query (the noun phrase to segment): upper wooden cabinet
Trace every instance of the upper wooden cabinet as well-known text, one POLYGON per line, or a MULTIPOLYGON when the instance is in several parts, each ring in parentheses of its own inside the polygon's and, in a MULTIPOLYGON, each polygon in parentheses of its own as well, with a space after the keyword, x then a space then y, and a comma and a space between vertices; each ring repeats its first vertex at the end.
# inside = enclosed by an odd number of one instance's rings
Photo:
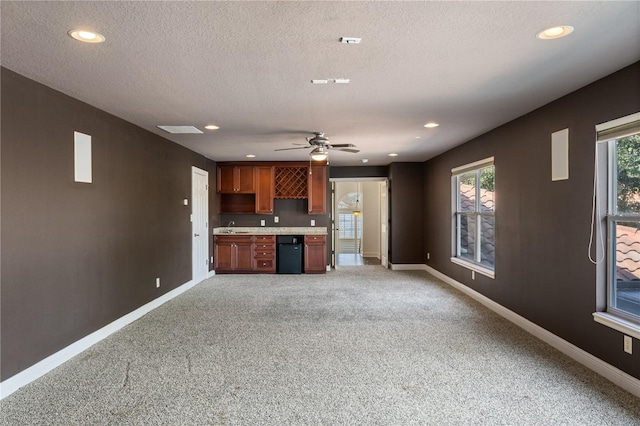
POLYGON ((252 194, 256 192, 255 175, 255 166, 225 165, 218 166, 217 187, 218 194, 219 193, 252 194))
POLYGON ((326 166, 322 165, 323 166, 311 166, 308 175, 308 214, 326 214, 326 166))
POLYGON ((260 166, 255 167, 256 181, 255 213, 262 214, 272 214, 274 206, 274 167, 268 166, 260 166))
POLYGON ((274 198, 301 199, 308 199, 308 214, 326 214, 326 192, 327 168, 325 164, 309 166, 303 163, 297 162, 284 163, 272 162, 248 163, 238 163, 223 163, 218 165, 217 178, 217 191, 220 195, 220 213, 265 214, 274 214, 274 198))

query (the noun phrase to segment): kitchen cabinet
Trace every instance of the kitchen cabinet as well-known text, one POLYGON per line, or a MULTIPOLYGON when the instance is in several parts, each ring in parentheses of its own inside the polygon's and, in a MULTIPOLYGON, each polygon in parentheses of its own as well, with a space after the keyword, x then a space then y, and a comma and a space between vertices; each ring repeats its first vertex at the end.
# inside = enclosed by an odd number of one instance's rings
POLYGON ((256 183, 255 213, 260 214, 273 214, 275 193, 274 188, 274 167, 268 166, 260 166, 255 167, 256 183))
POLYGON ((214 254, 214 267, 215 271, 220 273, 231 272, 250 272, 254 269, 253 242, 253 236, 249 235, 219 235, 215 237, 214 254))
POLYGON ((276 240, 275 235, 256 235, 254 243, 254 259, 255 271, 261 273, 276 273, 276 268, 275 254, 276 240))
POLYGON ((304 239, 305 243, 304 258, 304 273, 326 273, 326 236, 322 235, 306 235, 304 239))
POLYGON ((326 165, 318 166, 314 166, 312 165, 309 170, 308 177, 308 214, 326 214, 326 165))
POLYGON ((247 165, 218 165, 217 184, 217 189, 218 193, 235 194, 254 194, 256 190, 255 187, 255 167, 247 165))

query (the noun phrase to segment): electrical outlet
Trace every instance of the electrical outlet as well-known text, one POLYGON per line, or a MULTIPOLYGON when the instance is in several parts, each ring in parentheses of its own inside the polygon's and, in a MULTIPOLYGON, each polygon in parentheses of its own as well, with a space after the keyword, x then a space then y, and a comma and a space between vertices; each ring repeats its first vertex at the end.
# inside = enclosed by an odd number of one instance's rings
POLYGON ((475 271, 471 271, 472 272, 472 276, 471 274, 472 277, 472 280, 475 280, 475 271))
POLYGON ((629 354, 632 354, 632 338, 629 336, 624 335, 624 351, 629 354))
POLYGON ((315 226, 315 220, 312 219, 310 222, 311 222, 311 226, 315 226))
POLYGON ((274 223, 279 223, 279 218, 278 216, 274 216, 274 223))
POLYGON ((210 263, 213 264, 214 262, 214 258, 212 255, 211 258, 210 263))
POLYGON ((156 288, 159 288, 160 286, 160 278, 158 278, 160 277, 156 278, 156 288))
POLYGON ((261 220, 260 222, 262 227, 263 226, 264 228, 265 224, 265 220, 261 220))
POLYGON ((429 260, 430 260, 430 253, 427 252, 426 255, 426 259, 429 260))

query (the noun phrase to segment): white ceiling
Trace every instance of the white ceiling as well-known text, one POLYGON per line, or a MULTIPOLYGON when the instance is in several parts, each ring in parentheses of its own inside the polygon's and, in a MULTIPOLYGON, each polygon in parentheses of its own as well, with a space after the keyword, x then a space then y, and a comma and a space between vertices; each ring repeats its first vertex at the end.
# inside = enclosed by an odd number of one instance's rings
POLYGON ((94 2, 2 2, 1 7, 1 65, 176 142, 217 161, 245 160, 245 154, 257 154, 256 161, 309 159, 307 150, 273 152, 279 148, 294 147, 313 131, 324 131, 332 143, 354 143, 361 153, 331 152, 331 165, 355 165, 367 157, 371 166, 398 161, 423 161, 640 59, 640 2, 540 2, 434 2, 94 2), (537 40, 537 31, 560 23, 575 26, 575 32, 566 38, 550 41, 537 40), (68 29, 87 28, 107 36, 104 44, 83 44, 68 37, 68 29), (192 125, 206 132, 202 135, 171 135, 155 128, 159 125, 192 125), (350 78, 351 84, 311 85, 310 79, 350 78), (341 36, 362 37, 361 45, 349 45, 338 42, 341 36), (422 127, 428 120, 441 123, 435 130, 422 127), (203 130, 208 122, 221 126, 217 131, 203 130), (386 155, 392 151, 400 154, 394 160, 386 155))

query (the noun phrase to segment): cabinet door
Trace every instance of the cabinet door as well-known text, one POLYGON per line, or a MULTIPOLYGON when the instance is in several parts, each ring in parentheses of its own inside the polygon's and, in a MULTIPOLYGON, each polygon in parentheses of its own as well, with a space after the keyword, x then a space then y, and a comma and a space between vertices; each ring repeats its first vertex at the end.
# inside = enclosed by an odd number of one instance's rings
POLYGON ((218 166, 217 181, 217 193, 235 193, 235 186, 234 177, 235 175, 234 166, 218 166))
POLYGON ((326 273, 326 236, 309 235, 305 237, 305 273, 326 273))
POLYGON ((243 242, 241 243, 236 243, 236 270, 241 271, 253 271, 253 243, 247 243, 243 242))
POLYGON ((326 166, 322 166, 311 166, 309 175, 308 176, 308 214, 326 214, 326 166))
POLYGON ((256 213, 261 214, 272 214, 273 210, 275 193, 274 192, 274 167, 262 166, 256 168, 256 213))
POLYGON ((219 271, 232 271, 234 268, 235 249, 235 245, 231 242, 227 242, 216 239, 214 250, 214 270, 219 271))
POLYGON ((236 172, 236 193, 255 193, 255 166, 235 166, 236 172))

